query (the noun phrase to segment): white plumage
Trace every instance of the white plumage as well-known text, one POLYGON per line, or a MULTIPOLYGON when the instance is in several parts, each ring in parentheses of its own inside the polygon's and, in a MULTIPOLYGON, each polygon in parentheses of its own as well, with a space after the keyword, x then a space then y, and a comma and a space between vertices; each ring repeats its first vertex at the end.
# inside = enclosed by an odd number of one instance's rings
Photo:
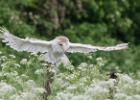
POLYGON ((2 33, 0 37, 2 38, 2 42, 4 42, 12 48, 16 50, 17 51, 25 51, 33 53, 42 53, 42 58, 46 61, 53 64, 57 65, 57 66, 61 64, 62 62, 65 66, 66 65, 70 64, 70 62, 66 55, 64 54, 67 52, 71 53, 75 53, 79 52, 80 53, 90 53, 95 52, 99 50, 104 51, 108 51, 119 50, 128 48, 128 44, 126 43, 119 44, 115 46, 104 47, 98 46, 94 46, 87 44, 73 43, 69 42, 69 39, 67 37, 63 36, 59 36, 54 39, 50 41, 47 41, 35 39, 29 39, 31 38, 26 39, 22 39, 13 35, 8 31, 4 28, 0 28, 0 32, 2 33))

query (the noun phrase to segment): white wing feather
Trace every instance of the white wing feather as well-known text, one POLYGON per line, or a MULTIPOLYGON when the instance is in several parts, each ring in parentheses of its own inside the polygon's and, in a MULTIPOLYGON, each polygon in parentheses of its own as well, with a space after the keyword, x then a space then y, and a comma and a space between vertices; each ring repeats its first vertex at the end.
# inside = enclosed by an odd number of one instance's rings
POLYGON ((50 45, 51 43, 46 41, 34 39, 22 39, 15 36, 9 33, 5 28, 1 28, 0 31, 2 33, 1 38, 2 38, 2 42, 3 42, 7 43, 5 44, 8 45, 12 48, 18 51, 25 51, 34 53, 38 53, 39 52, 44 53, 48 52, 49 49, 51 45, 50 45))
POLYGON ((118 44, 115 46, 104 47, 98 46, 94 46, 87 44, 74 43, 70 43, 70 46, 68 50, 67 51, 67 52, 74 53, 78 52, 81 53, 90 53, 95 52, 99 50, 103 51, 107 51, 120 50, 128 48, 128 44, 126 43, 118 44))

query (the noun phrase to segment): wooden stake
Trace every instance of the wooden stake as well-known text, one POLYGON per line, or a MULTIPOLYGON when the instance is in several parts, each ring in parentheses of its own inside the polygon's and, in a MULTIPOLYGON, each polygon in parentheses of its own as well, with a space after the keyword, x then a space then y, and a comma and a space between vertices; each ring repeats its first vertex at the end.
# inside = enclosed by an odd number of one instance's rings
POLYGON ((52 66, 51 64, 47 64, 45 68, 44 79, 45 80, 44 83, 44 87, 46 92, 44 94, 44 100, 48 100, 49 94, 50 96, 52 91, 51 90, 51 85, 53 81, 53 79, 54 73, 49 70, 53 67, 52 66))

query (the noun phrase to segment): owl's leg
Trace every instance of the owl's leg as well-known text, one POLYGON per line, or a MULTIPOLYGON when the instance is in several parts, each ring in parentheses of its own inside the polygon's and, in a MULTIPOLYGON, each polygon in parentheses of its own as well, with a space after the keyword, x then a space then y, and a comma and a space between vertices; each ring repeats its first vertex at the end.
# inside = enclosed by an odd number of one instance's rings
POLYGON ((67 66, 71 65, 71 64, 67 56, 65 54, 60 58, 60 62, 65 66, 67 66))

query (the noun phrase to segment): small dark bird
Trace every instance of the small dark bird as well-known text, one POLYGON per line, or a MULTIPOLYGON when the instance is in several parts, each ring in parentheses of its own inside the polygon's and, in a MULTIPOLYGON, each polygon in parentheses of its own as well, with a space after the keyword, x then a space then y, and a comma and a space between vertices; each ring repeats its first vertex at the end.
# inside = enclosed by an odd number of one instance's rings
POLYGON ((112 79, 117 79, 118 78, 116 74, 116 72, 112 72, 109 74, 109 78, 112 79))

